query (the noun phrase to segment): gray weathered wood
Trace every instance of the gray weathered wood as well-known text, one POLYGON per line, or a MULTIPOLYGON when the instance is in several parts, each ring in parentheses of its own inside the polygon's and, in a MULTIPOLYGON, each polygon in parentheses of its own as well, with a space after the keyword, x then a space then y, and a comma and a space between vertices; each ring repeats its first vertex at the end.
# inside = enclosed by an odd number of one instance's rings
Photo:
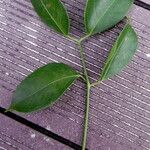
POLYGON ((147 4, 150 4, 150 0, 140 0, 143 2, 147 4))
POLYGON ((0 150, 40 150, 57 149, 61 149, 69 150, 71 149, 62 144, 35 131, 17 122, 12 120, 5 116, 0 114, 0 150))
MULTIPOLYGON (((139 49, 133 60, 121 74, 112 79, 103 83, 97 88, 92 90, 90 119, 88 145, 89 149, 103 150, 107 150, 110 148, 113 150, 119 149, 120 150, 149 150, 150 146, 150 85, 149 87, 150 79, 150 17, 150 12, 135 5, 131 13, 132 22, 139 36, 139 49)), ((0 0, 0 83, 1 87, 0 96, 1 97, 0 106, 7 107, 11 100, 12 93, 23 78, 37 68, 49 62, 57 61, 69 64, 80 71, 82 70, 77 46, 72 42, 51 30, 41 22, 36 14, 33 10, 31 5, 30 0, 8 0, 4 1, 0 0)), ((51 108, 32 114, 22 116, 46 128, 47 127, 56 133, 81 145, 82 127, 83 121, 84 99, 85 94, 84 89, 84 84, 79 81, 77 81, 73 87, 62 97, 60 101, 51 108)), ((108 54, 110 48, 123 26, 123 23, 121 23, 111 30, 90 39, 89 41, 85 42, 87 63, 92 81, 96 79, 108 54)), ((85 4, 85 0, 79 1, 81 0, 72 1, 64 0, 65 3, 70 13, 72 21, 72 34, 79 36, 83 35, 83 17, 82 15, 85 4)))

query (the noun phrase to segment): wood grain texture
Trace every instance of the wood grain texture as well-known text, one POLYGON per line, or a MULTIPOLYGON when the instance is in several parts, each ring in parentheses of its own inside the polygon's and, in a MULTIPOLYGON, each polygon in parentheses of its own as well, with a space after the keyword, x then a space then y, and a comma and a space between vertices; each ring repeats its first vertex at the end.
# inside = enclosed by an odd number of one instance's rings
POLYGON ((147 4, 150 4, 150 1, 148 0, 140 0, 143 2, 147 4))
POLYGON ((0 132, 0 150, 40 150, 40 149, 44 150, 48 150, 49 148, 54 149, 62 149, 71 150, 68 147, 58 142, 57 142, 52 139, 45 136, 25 126, 10 119, 0 114, 0 125, 1 123, 0 132))
MULTIPOLYGON (((150 146, 150 85, 149 87, 150 79, 150 24, 149 11, 137 6, 134 6, 131 12, 132 23, 136 30, 139 36, 139 49, 133 60, 121 74, 112 79, 103 83, 97 88, 92 90, 88 144, 88 148, 94 150, 107 150, 111 147, 111 150, 149 150, 150 146)), ((42 23, 34 11, 29 0, 0 0, 0 86, 1 84, 0 95, 1 98, 0 105, 4 107, 8 106, 11 100, 12 93, 21 80, 35 69, 49 62, 63 62, 68 64, 80 71, 82 70, 77 47, 74 43, 51 30, 42 23)), ((84 84, 79 81, 77 81, 71 89, 62 97, 60 101, 51 108, 32 114, 22 116, 46 128, 47 126, 52 131, 81 145, 81 141, 83 120, 85 88, 84 84)), ((108 54, 108 52, 124 24, 123 21, 114 28, 106 32, 101 35, 97 35, 89 40, 85 42, 86 56, 88 69, 92 80, 97 79, 108 54)), ((85 0, 64 0, 72 20, 72 34, 75 34, 77 37, 83 35, 83 9, 85 5, 85 0)), ((24 131, 22 131, 22 138, 24 135, 24 131)), ((18 124, 14 125, 17 129, 18 124)), ((67 150, 65 147, 61 150, 67 150)), ((56 143, 56 147, 54 150, 58 148, 56 143)))

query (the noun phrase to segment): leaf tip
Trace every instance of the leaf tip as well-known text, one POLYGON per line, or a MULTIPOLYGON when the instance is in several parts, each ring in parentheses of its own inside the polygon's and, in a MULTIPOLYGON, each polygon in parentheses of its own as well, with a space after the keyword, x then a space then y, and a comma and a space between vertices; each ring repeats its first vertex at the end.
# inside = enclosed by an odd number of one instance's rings
POLYGON ((6 112, 4 113, 11 112, 13 110, 11 106, 3 112, 6 112))

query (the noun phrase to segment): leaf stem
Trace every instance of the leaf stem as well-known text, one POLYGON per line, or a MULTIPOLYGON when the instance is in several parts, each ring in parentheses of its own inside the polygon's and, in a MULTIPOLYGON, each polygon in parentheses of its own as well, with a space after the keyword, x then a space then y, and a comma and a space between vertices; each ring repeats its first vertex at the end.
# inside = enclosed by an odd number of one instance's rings
POLYGON ((88 34, 84 36, 79 39, 79 43, 80 43, 85 40, 91 35, 88 34))
POLYGON ((67 35, 66 37, 73 41, 75 41, 73 42, 80 44, 78 43, 83 43, 81 42, 85 40, 91 35, 86 35, 82 37, 79 39, 70 35, 67 35))
POLYGON ((89 77, 87 71, 87 70, 85 62, 85 58, 83 52, 83 48, 80 41, 79 43, 78 41, 78 43, 80 50, 80 55, 83 67, 84 73, 85 79, 86 77, 86 82, 90 84, 89 77))
POLYGON ((84 52, 82 45, 83 44, 81 44, 84 39, 87 39, 85 38, 81 38, 78 43, 80 50, 80 55, 84 71, 84 75, 86 80, 87 89, 86 102, 85 115, 84 120, 84 124, 83 137, 82 146, 82 150, 85 150, 86 148, 87 139, 88 129, 89 112, 90 104, 90 92, 91 86, 87 70, 85 61, 84 52))
POLYGON ((85 150, 86 148, 87 139, 88 127, 89 115, 90 101, 90 93, 91 85, 87 83, 87 88, 86 103, 86 107, 84 121, 85 119, 84 124, 83 138, 82 145, 82 150, 85 150))
POLYGON ((101 83, 101 80, 98 80, 98 81, 91 84, 91 87, 95 87, 101 83))
POLYGON ((72 36, 69 35, 65 36, 76 43, 79 43, 79 39, 76 38, 72 36))
POLYGON ((86 103, 85 113, 84 120, 84 126, 83 135, 82 146, 82 150, 85 150, 86 148, 87 139, 88 129, 89 112, 90 104, 90 94, 91 86, 88 73, 87 70, 85 61, 84 50, 82 46, 82 42, 89 37, 89 35, 85 35, 85 36, 79 39, 77 39, 71 36, 68 36, 69 39, 75 42, 76 42, 76 43, 79 47, 80 51, 80 55, 83 68, 84 74, 83 80, 85 77, 85 80, 87 88, 86 103))

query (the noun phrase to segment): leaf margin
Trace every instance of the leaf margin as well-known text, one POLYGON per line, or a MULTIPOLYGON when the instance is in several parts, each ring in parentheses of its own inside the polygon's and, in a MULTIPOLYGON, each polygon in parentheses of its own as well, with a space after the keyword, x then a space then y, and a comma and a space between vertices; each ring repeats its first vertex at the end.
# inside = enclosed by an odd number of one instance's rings
MULTIPOLYGON (((67 66, 74 70, 77 74, 73 76, 77 78, 74 78, 73 82, 62 92, 56 100, 52 102, 48 105, 43 107, 40 107, 37 109, 29 111, 22 111, 15 109, 14 108, 12 104, 12 100, 11 103, 7 110, 6 111, 6 112, 9 111, 11 112, 14 111, 26 114, 31 113, 37 112, 52 106, 54 104, 61 98, 64 94, 72 85, 78 78, 83 78, 83 76, 78 72, 71 67, 72 66, 67 65, 67 66)), ((39 68, 38 68, 33 72, 30 74, 23 80, 21 82, 17 87, 15 91, 17 91, 17 89, 21 84, 25 80, 36 71, 42 68, 43 67, 45 67, 43 66, 39 68)), ((66 65, 66 64, 62 63, 55 63, 58 64, 62 64, 66 65)), ((46 66, 49 64, 44 65, 46 66)), ((15 94, 14 92, 13 95, 15 94)), ((30 96, 32 96, 31 94, 30 96)))
MULTIPOLYGON (((133 31, 135 35, 135 37, 137 41, 135 51, 136 53, 138 46, 138 37, 135 31, 132 26, 128 23, 127 23, 117 38, 117 39, 112 47, 110 51, 107 59, 106 60, 105 64, 103 68, 103 70, 100 77, 100 81, 104 81, 109 79, 109 78, 113 78, 111 77, 107 78, 106 80, 105 76, 108 72, 109 67, 106 72, 107 73, 103 73, 105 72, 105 68, 107 68, 107 65, 109 65, 109 62, 114 60, 115 56, 115 54, 118 52, 115 52, 114 57, 113 59, 113 54, 112 56, 113 52, 113 48, 114 50, 118 44, 118 40, 119 42, 121 35, 122 37, 122 33, 127 29, 125 28, 130 27, 133 31), (108 64, 107 63, 108 60, 108 64)), ((131 56, 130 60, 127 62, 130 63, 134 55, 132 56, 131 56)), ((123 67, 122 68, 120 71, 121 72, 128 64, 123 67)), ((118 74, 117 72, 115 75, 112 76, 114 76, 118 74)))
MULTIPOLYGON (((84 23, 86 34, 87 32, 87 37, 93 36, 95 34, 101 33, 106 31, 110 29, 108 28, 103 31, 97 33, 93 33, 93 32, 96 27, 96 25, 93 30, 92 30, 88 33, 87 25, 86 21, 87 9, 89 0, 86 0, 86 5, 84 11, 84 23)), ((134 3, 134 0, 132 0, 132 4, 129 8, 127 12, 128 13, 134 3)), ((119 22, 118 20, 118 23, 122 20, 122 18, 119 22)), ((99 20, 97 23, 98 25, 99 20)), ((126 16, 125 14, 124 18, 126 16)), ((117 24, 117 23, 116 22, 116 24, 117 24)), ((110 26, 110 28, 111 28, 111 27, 110 26)))
POLYGON ((34 0, 31 0, 31 3, 34 9, 34 10, 37 14, 41 21, 45 24, 51 29, 54 31, 57 31, 55 32, 60 33, 65 36, 69 35, 70 29, 70 20, 69 15, 66 8, 63 3, 62 1, 58 0, 62 7, 67 18, 67 31, 66 34, 63 30, 62 28, 61 30, 61 28, 55 20, 51 14, 50 14, 45 5, 44 5, 42 0, 40 0, 40 2, 44 8, 45 8, 47 13, 49 14, 50 18, 51 19, 52 19, 54 23, 61 32, 58 31, 52 27, 49 26, 38 13, 36 10, 34 5, 32 1, 34 0))

